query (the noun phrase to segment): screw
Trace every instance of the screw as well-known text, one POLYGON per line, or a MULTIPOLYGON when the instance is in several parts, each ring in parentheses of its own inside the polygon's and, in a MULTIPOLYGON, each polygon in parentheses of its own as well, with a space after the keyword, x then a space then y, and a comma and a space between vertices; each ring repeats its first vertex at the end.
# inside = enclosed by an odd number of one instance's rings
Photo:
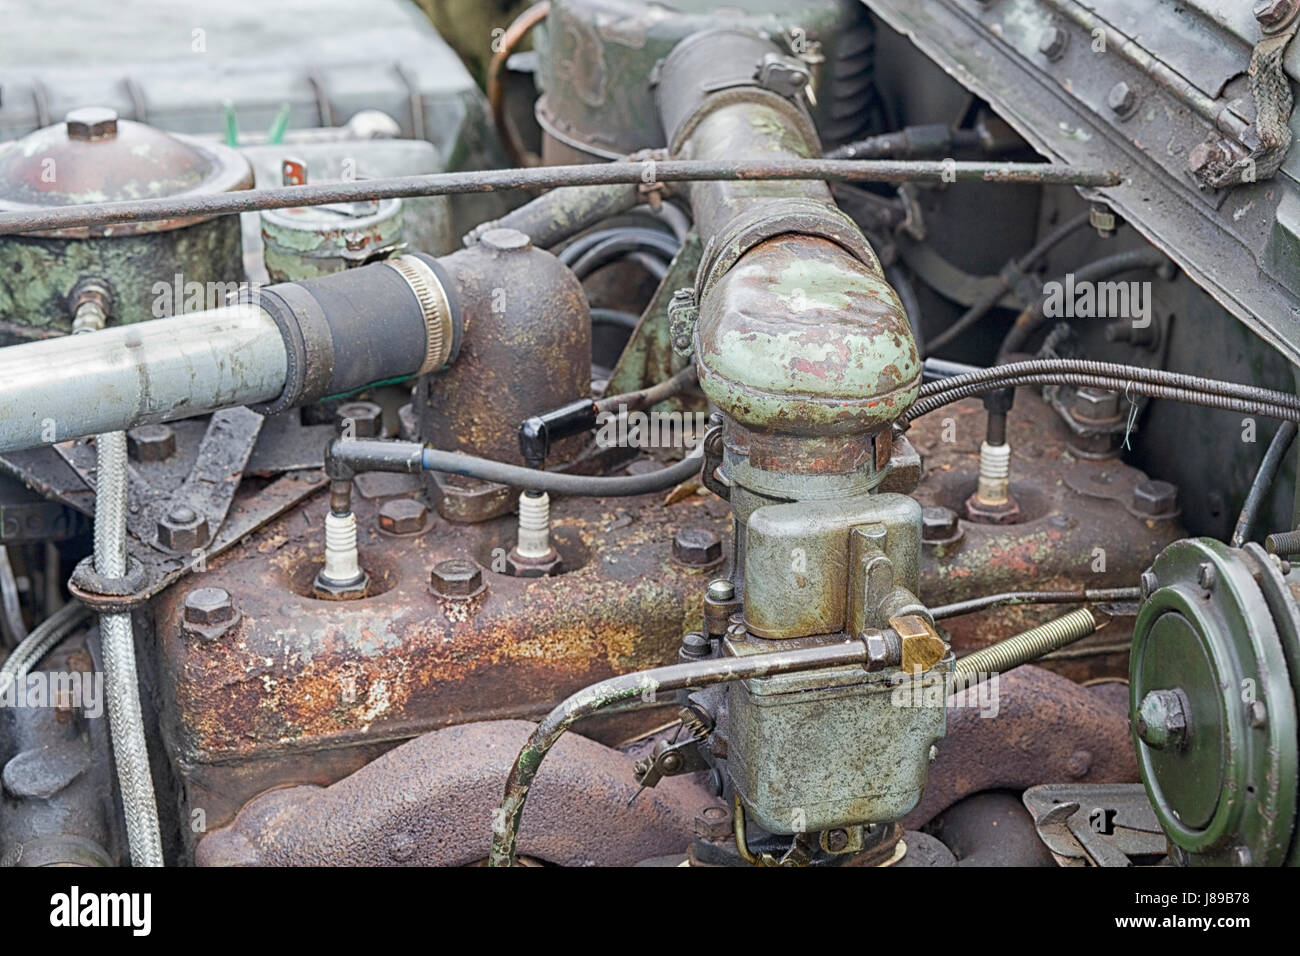
POLYGON ((1219 142, 1201 142, 1194 146, 1188 153, 1188 169, 1192 174, 1197 175, 1211 171, 1213 167, 1223 165, 1227 160, 1226 153, 1219 142))
POLYGON ((838 853, 843 851, 849 844, 849 835, 844 829, 834 829, 826 832, 826 845, 829 851, 833 853, 838 853))
POLYGON ((866 671, 873 672, 883 670, 892 663, 896 665, 901 655, 890 653, 890 645, 882 631, 874 629, 862 632, 862 639, 866 649, 866 671))
POLYGON ((1117 114, 1121 119, 1126 119, 1134 113, 1138 104, 1138 98, 1136 92, 1124 81, 1118 81, 1110 90, 1107 96, 1107 103, 1111 110, 1117 114))
POLYGON ((928 754, 928 762, 933 763, 938 759, 939 753, 937 745, 931 745, 928 754))
POLYGON ((1245 846, 1239 846, 1234 848, 1232 855, 1232 861, 1234 866, 1241 867, 1248 867, 1252 865, 1253 858, 1250 849, 1245 846))
POLYGON ((157 536, 159 544, 172 551, 185 553, 207 544, 210 538, 210 531, 206 517, 197 513, 193 508, 183 504, 173 507, 157 525, 157 536))
POLYGON ((1097 231, 1101 238, 1110 238, 1115 232, 1118 225, 1118 218, 1112 209, 1104 203, 1095 203, 1090 206, 1089 215, 1090 225, 1097 231))
POLYGON ((240 617, 227 590, 216 587, 203 587, 187 593, 183 608, 183 631, 205 639, 214 640, 226 632, 240 617))
POLYGON ((1155 690, 1147 693, 1139 705, 1137 719, 1137 732, 1139 737, 1152 748, 1160 750, 1180 748, 1187 735, 1187 719, 1184 694, 1178 690, 1155 690))
POLYGON ((357 438, 374 438, 381 437, 383 412, 381 406, 372 402, 358 401, 341 404, 336 413, 336 420, 340 431, 347 428, 350 421, 353 436, 357 438))
POLYGON ((464 559, 449 559, 438 563, 432 570, 430 579, 433 590, 445 598, 464 598, 474 596, 483 588, 483 580, 481 568, 472 560, 464 559))
POLYGON ((708 657, 711 651, 710 640, 700 632, 689 632, 683 636, 681 645, 679 649, 679 658, 683 660, 696 660, 708 657))
POLYGON ((714 564, 722 559, 722 545, 719 536, 711 530, 702 528, 687 528, 679 531, 675 536, 672 548, 673 557, 681 564, 698 567, 714 564))
POLYGON ((1300 530, 1270 534, 1265 537, 1265 548, 1268 553, 1284 556, 1300 554, 1300 530))
POLYGON ((1086 386, 1076 389, 1072 410, 1076 418, 1094 422, 1114 420, 1119 415, 1119 395, 1117 391, 1086 386))
POLYGON ((1177 503, 1177 487, 1169 482, 1154 480, 1139 481, 1134 487, 1131 507, 1134 512, 1145 517, 1159 517, 1172 515, 1176 511, 1177 503))
POLYGON ((378 522, 381 529, 391 534, 402 535, 417 534, 425 529, 429 511, 424 502, 411 498, 399 498, 386 501, 380 508, 378 522))
POLYGON ((709 583, 707 590, 707 597, 711 600, 718 603, 723 603, 732 601, 735 597, 735 589, 733 583, 726 579, 715 579, 709 583))
POLYGON ((1050 26, 1039 35, 1038 50, 1051 61, 1057 61, 1063 56, 1069 40, 1069 33, 1056 26, 1050 26))
POLYGON ((1218 574, 1217 570, 1213 564, 1207 561, 1199 564, 1197 571, 1197 581, 1200 587, 1208 592, 1212 592, 1216 588, 1218 574))
POLYGON ((139 426, 127 432, 128 453, 132 459, 142 462, 162 461, 171 457, 176 451, 175 433, 172 428, 164 424, 139 426))
POLYGON ((116 136, 118 119, 117 113, 112 109, 100 107, 82 107, 69 112, 65 118, 68 138, 79 141, 88 141, 110 139, 116 136))
POLYGON ((1140 579, 1140 592, 1143 600, 1149 599, 1159 586, 1158 580, 1155 573, 1149 569, 1142 572, 1140 579))
POLYGON ((922 540, 927 541, 941 541, 951 539, 957 534, 959 527, 959 521, 957 513, 951 508, 940 506, 922 508, 922 540))

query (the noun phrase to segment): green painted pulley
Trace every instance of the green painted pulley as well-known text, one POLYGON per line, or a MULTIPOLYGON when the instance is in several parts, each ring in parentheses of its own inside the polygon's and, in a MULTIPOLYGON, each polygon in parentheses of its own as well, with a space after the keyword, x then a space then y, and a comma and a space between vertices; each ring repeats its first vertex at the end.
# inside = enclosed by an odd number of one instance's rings
POLYGON ((1298 757, 1296 702, 1300 694, 1300 608, 1279 564, 1254 543, 1237 550, 1212 539, 1186 539, 1165 548, 1142 580, 1144 600, 1136 621, 1130 664, 1131 725, 1142 779, 1176 861, 1196 865, 1296 865, 1300 860, 1296 840, 1298 757))

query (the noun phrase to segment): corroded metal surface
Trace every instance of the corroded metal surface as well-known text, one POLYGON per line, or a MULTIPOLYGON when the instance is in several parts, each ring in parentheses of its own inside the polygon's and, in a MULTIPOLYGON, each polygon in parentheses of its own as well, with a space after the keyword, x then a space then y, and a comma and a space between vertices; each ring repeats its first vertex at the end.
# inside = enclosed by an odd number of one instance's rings
MULTIPOLYGON (((1163 547, 1184 535, 1176 513, 1162 518, 1143 518, 1129 508, 1135 487, 1147 476, 1119 461, 1078 461, 1067 449, 1068 430, 1033 389, 1021 388, 1008 421, 1011 461, 1011 491, 1022 507, 1022 521, 1009 525, 988 525, 961 520, 954 540, 924 546, 921 595, 930 606, 1010 590, 1131 587, 1163 547)), ((980 401, 968 399, 916 420, 907 435, 924 459, 923 480, 914 495, 925 507, 944 506, 956 511, 977 483, 979 445, 984 435, 986 416, 980 401)), ((1113 615, 1112 621, 1056 659, 1050 666, 1078 679, 1126 672, 1127 647, 1136 607, 1118 605, 1104 608, 1113 615)), ((957 653, 972 651, 1061 615, 1070 605, 1039 606, 1024 604, 944 620, 957 653)))
POLYGON ((199 644, 179 630, 185 587, 167 592, 157 605, 165 731, 193 801, 215 826, 250 796, 277 783, 338 779, 365 748, 387 745, 448 724, 542 714, 566 694, 606 677, 673 661, 682 633, 698 625, 708 570, 690 570, 670 560, 673 537, 683 527, 709 527, 725 537, 729 531, 725 504, 700 494, 666 507, 659 496, 619 501, 561 499, 552 504, 553 540, 572 571, 552 578, 520 579, 496 572, 515 535, 511 517, 468 527, 434 519, 423 534, 396 537, 379 529, 378 512, 384 500, 353 495, 360 526, 361 563, 372 577, 372 596, 356 602, 323 602, 310 597, 310 583, 322 562, 324 495, 278 520, 195 578, 195 586, 223 587, 233 595, 241 622, 219 641, 199 644), (484 569, 486 591, 468 600, 438 597, 429 588, 429 569, 441 561, 457 557, 475 559, 484 569))
POLYGON ((1096 692, 1036 666, 1022 666, 985 684, 982 698, 978 686, 964 690, 966 706, 949 697, 947 736, 939 745, 920 805, 903 820, 907 828, 919 828, 958 800, 985 790, 1004 789, 1021 790, 1047 780, 1098 783, 1126 783, 1138 780, 1137 763, 1130 744, 1127 709, 1108 692, 1096 692))
MULTIPOLYGON (((301 786, 269 791, 249 803, 230 826, 204 837, 196 852, 197 865, 466 865, 485 859, 492 834, 494 815, 510 765, 535 726, 523 720, 466 724, 429 733, 404 744, 328 788, 301 786)), ((518 849, 523 856, 549 863, 574 866, 631 865, 644 859, 684 851, 693 837, 695 815, 718 799, 693 776, 670 777, 632 801, 637 790, 632 757, 571 733, 560 740, 534 784, 518 849)))

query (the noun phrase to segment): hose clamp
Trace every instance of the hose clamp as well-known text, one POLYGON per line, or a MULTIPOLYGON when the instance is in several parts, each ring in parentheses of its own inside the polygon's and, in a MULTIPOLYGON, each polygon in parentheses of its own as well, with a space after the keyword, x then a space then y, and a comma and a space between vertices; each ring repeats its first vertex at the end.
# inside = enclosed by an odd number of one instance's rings
POLYGON ((418 301, 426 330, 426 350, 424 362, 415 374, 422 375, 436 371, 446 365, 452 356, 454 335, 452 309, 445 286, 432 267, 421 258, 411 255, 402 255, 383 261, 405 280, 418 301))

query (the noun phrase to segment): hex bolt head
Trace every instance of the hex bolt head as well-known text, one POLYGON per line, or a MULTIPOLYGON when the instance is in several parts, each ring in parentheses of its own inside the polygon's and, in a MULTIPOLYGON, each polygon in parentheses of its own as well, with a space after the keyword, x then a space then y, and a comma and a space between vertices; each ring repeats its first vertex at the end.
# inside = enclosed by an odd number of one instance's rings
POLYGON ((1071 411, 1077 419, 1089 421, 1108 421, 1117 418, 1119 411, 1119 393, 1113 390, 1085 386, 1077 389, 1071 411))
POLYGON ((486 231, 479 237, 479 244, 495 252, 513 252, 527 250, 531 245, 531 239, 527 234, 517 229, 497 227, 486 231))
POLYGON ((957 513, 951 508, 940 506, 922 508, 922 541, 942 541, 950 539, 956 535, 959 529, 959 519, 957 513))
POLYGON ((82 107, 70 111, 65 117, 68 138, 79 141, 89 141, 111 139, 117 135, 118 115, 113 109, 101 107, 82 107))
POLYGON ((1295 11, 1296 0, 1257 0, 1252 9, 1253 14, 1262 27, 1266 29, 1274 29, 1285 23, 1295 11))
POLYGON ((1207 592, 1212 592, 1215 588, 1217 584, 1218 574, 1216 567, 1212 563, 1207 561, 1199 564, 1197 571, 1197 581, 1199 586, 1207 592))
POLYGON ((1051 61, 1057 61, 1063 56, 1068 44, 1069 34, 1058 26, 1050 26, 1039 35, 1038 50, 1051 61))
POLYGON ((1134 485, 1131 507, 1134 512, 1140 516, 1153 518, 1170 516, 1177 511, 1177 486, 1165 481, 1153 480, 1143 480, 1134 485))
POLYGON ((694 822, 694 831, 697 838, 713 841, 724 840, 731 836, 732 828, 732 820, 731 811, 723 805, 711 805, 703 808, 697 813, 694 822))
POLYGON ((1254 700, 1249 703, 1246 709, 1249 726, 1253 729, 1261 729, 1267 726, 1267 708, 1264 702, 1260 700, 1254 700))
POLYGON ((158 541, 163 547, 175 552, 188 553, 207 544, 210 539, 210 529, 206 518, 187 505, 176 505, 157 524, 158 541))
POLYGON ((423 502, 413 498, 399 498, 386 501, 380 508, 378 518, 379 527, 386 532, 397 535, 410 535, 420 533, 425 529, 429 514, 429 509, 423 502))
POLYGON ((351 422, 353 438, 376 438, 382 436, 383 426, 383 411, 381 406, 373 402, 357 401, 340 405, 336 413, 336 422, 341 433, 351 422))
POLYGON ((673 540, 672 552, 674 559, 685 566, 702 567, 718 563, 722 558, 722 543, 718 535, 711 530, 703 528, 686 528, 677 532, 673 540))
POLYGON ((174 430, 170 426, 162 424, 140 426, 130 430, 126 434, 129 457, 138 462, 149 462, 162 461, 171 457, 176 452, 176 442, 174 430))
POLYGON ((1107 96, 1107 105, 1120 119, 1125 119, 1133 115, 1138 105, 1138 97, 1136 91, 1125 81, 1119 81, 1112 86, 1107 96))
POLYGON ((1139 704, 1137 719, 1137 735, 1149 746, 1158 750, 1175 749, 1181 746, 1186 739, 1188 727, 1184 694, 1178 690, 1154 690, 1147 693, 1139 704))
POLYGON ((433 591, 446 598, 460 599, 472 597, 484 588, 482 570, 478 564, 468 559, 454 558, 442 561, 435 565, 431 572, 430 583, 433 591))
POLYGON ((883 670, 889 666, 891 657, 889 644, 886 640, 883 632, 876 630, 867 630, 861 636, 866 649, 866 670, 873 672, 883 670))
POLYGON ((187 633, 206 640, 214 640, 223 634, 239 620, 239 614, 228 591, 218 587, 202 587, 189 592, 184 601, 182 616, 182 629, 187 633))

